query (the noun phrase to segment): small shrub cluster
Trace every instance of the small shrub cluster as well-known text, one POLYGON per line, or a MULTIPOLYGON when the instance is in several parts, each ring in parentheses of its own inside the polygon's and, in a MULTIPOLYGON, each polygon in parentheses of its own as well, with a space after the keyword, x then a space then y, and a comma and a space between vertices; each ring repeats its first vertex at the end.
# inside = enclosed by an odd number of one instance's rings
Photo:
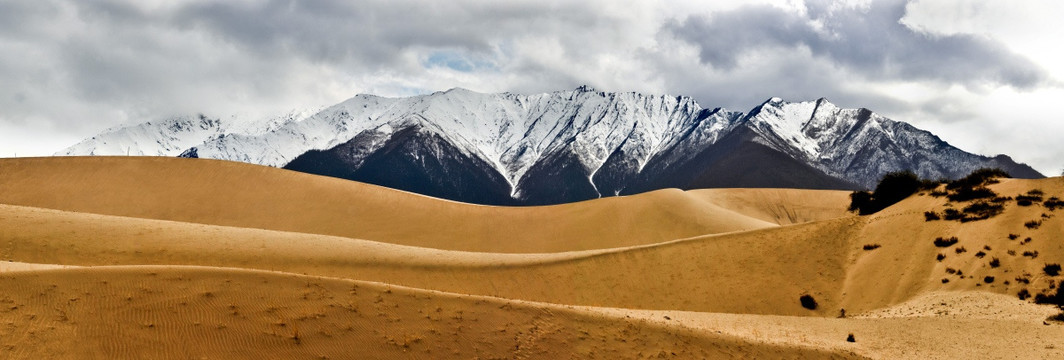
POLYGON ((960 240, 956 237, 945 238, 939 237, 934 240, 934 244, 936 247, 940 247, 944 248, 949 247, 957 243, 960 240))
POLYGON ((1064 306, 1064 281, 1062 281, 1061 286, 1057 287, 1055 292, 1043 293, 1036 294, 1034 298, 1034 302, 1038 304, 1049 304, 1061 306, 1064 306))
POLYGON ((1029 291, 1026 289, 1021 289, 1017 294, 1018 298, 1021 300, 1027 300, 1031 296, 1029 291))
POLYGON ((984 282, 989 284, 994 282, 995 281, 995 277, 991 276, 985 276, 984 278, 984 282))
POLYGON ((1064 201, 1063 201, 1056 197, 1051 197, 1043 203, 1044 207, 1051 211, 1055 211, 1058 208, 1064 208, 1064 201))
POLYGON ((962 246, 957 248, 956 247, 955 251, 958 255, 959 254, 963 253, 967 251, 965 247, 962 246))
POLYGON ((990 203, 983 201, 979 201, 965 207, 962 211, 966 214, 972 214, 962 216, 959 220, 962 222, 967 222, 971 221, 984 220, 997 215, 1004 211, 1004 205, 990 203))
POLYGON ((1029 229, 1037 229, 1042 223, 1042 221, 1038 220, 1032 220, 1024 223, 1024 226, 1029 229))
POLYGON ((941 218, 939 214, 937 212, 933 211, 927 211, 924 213, 925 219, 925 221, 931 221, 940 220, 941 218))
POLYGON ((982 258, 986 256, 986 253, 982 251, 979 251, 974 255, 978 258, 982 258))
POLYGON ((870 250, 874 250, 882 246, 879 244, 866 244, 863 246, 863 250, 870 251, 870 250))
POLYGON ((1021 254, 1026 257, 1030 257, 1031 259, 1035 259, 1038 257, 1039 253, 1038 251, 1025 251, 1021 254))
POLYGON ((977 187, 973 188, 963 187, 965 188, 960 188, 946 196, 951 201, 960 202, 981 199, 996 198, 998 194, 986 187, 977 187))
POLYGON ((945 187, 949 190, 964 188, 972 188, 996 183, 1000 182, 996 178, 1012 178, 1009 174, 1003 170, 995 168, 982 168, 974 171, 966 177, 949 182, 945 187))
POLYGON ((946 220, 959 220, 963 219, 966 215, 955 209, 949 208, 944 210, 944 213, 943 218, 946 220))
POLYGON ((1046 264, 1043 268, 1044 273, 1049 276, 1056 276, 1060 274, 1061 268, 1060 264, 1054 264, 1046 264))
POLYGON ((818 305, 814 298, 810 294, 805 294, 800 297, 801 306, 807 309, 811 310, 815 310, 818 306, 818 305))
POLYGON ((992 260, 987 264, 992 268, 996 268, 1000 266, 1000 262, 998 258, 992 258, 992 260))
POLYGON ((947 257, 945 256, 947 255, 940 253, 936 255, 936 260, 941 262, 943 260, 947 257))
POLYGON ((1009 234, 1008 237, 1009 240, 1014 240, 1018 238, 1020 236, 1017 234, 1009 234))
POLYGON ((873 192, 859 191, 851 193, 850 211, 857 211, 861 216, 875 213, 908 197, 922 189, 934 188, 937 184, 930 183, 923 181, 914 173, 909 171, 886 173, 877 185, 873 192))

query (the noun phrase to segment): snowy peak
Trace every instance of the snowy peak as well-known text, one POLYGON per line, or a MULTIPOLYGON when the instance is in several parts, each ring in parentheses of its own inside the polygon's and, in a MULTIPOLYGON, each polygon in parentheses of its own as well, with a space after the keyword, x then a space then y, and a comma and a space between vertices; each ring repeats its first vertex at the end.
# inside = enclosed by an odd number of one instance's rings
POLYGON ((926 178, 957 177, 983 165, 1007 168, 1017 177, 1040 177, 1036 171, 1007 159, 993 159, 960 151, 925 131, 862 109, 841 108, 822 98, 813 101, 789 102, 774 96, 746 113, 719 108, 706 110, 690 97, 602 91, 583 85, 573 90, 526 95, 509 93, 487 94, 459 88, 411 97, 389 98, 362 93, 328 108, 264 117, 239 116, 219 117, 193 115, 111 129, 62 151, 58 155, 142 155, 202 157, 254 163, 346 178, 463 201, 498 204, 549 204, 672 187, 747 186, 836 188, 871 187, 886 172, 909 169, 926 178), (478 189, 491 189, 491 195, 476 195, 478 189))

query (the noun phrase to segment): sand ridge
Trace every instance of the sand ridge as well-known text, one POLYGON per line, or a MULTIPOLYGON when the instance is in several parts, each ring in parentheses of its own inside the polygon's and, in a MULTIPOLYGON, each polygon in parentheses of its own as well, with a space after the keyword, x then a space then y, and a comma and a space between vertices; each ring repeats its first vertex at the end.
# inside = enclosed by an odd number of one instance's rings
MULTIPOLYGON (((0 203, 81 212, 340 236, 415 246, 483 252, 557 252, 638 245, 702 235, 773 227, 779 224, 736 212, 673 188, 625 197, 614 197, 562 205, 530 207, 498 207, 463 204, 350 181, 249 164, 214 160, 147 157, 0 158, 0 203)), ((840 202, 838 194, 829 198, 840 202)))
MULTIPOLYGON (((497 358, 818 358, 1055 358, 1062 352, 1055 344, 1064 326, 1043 320, 1059 310, 1018 300, 1017 292, 1047 293, 1064 278, 1042 272, 1044 264, 1064 262, 1064 211, 1006 201, 1003 214, 979 222, 925 221, 924 212, 967 206, 922 193, 874 215, 857 217, 844 212, 847 193, 783 189, 671 190, 557 206, 516 209, 458 204, 375 187, 263 167, 222 162, 150 158, 58 158, 0 161, 0 295, 0 351, 12 358, 69 357, 272 357, 267 354, 342 358, 340 343, 383 349, 365 357, 497 358), (117 332, 143 343, 163 338, 199 346, 205 352, 143 349, 109 335, 117 332), (483 234, 496 219, 502 233, 521 241, 498 242, 483 234), (315 224, 365 235, 386 235, 375 239, 315 230, 315 224), (353 225, 335 210, 365 216, 366 223, 353 225), (798 300, 800 294, 815 297, 817 309, 805 309, 798 300), (950 247, 935 246, 933 239, 954 236, 960 240, 950 247), (91 352, 73 353, 74 340, 91 345, 91 352), (261 208, 253 211, 234 201, 250 201, 261 208), (112 318, 129 320, 117 329, 108 323, 112 318), (293 221, 289 208, 308 212, 293 221), (217 332, 197 330, 209 322, 217 332), (299 323, 298 345, 291 328, 299 323), (350 294, 353 287, 372 291, 350 294)), ((1037 189, 1049 197, 1064 197, 1064 177, 1039 180, 1004 180, 990 187, 1005 197, 1037 189)))
POLYGON ((0 318, 10 322, 0 325, 0 347, 7 358, 187 358, 191 357, 266 358, 288 357, 347 358, 356 350, 359 358, 376 359, 407 358, 733 358, 864 358, 849 352, 759 343, 728 335, 692 331, 686 328, 613 314, 560 306, 440 293, 368 282, 236 269, 160 266, 121 266, 36 271, 0 274, 0 287, 11 290, 0 297, 0 318), (166 339, 149 347, 139 342, 166 339), (27 325, 11 326, 15 321, 27 325))

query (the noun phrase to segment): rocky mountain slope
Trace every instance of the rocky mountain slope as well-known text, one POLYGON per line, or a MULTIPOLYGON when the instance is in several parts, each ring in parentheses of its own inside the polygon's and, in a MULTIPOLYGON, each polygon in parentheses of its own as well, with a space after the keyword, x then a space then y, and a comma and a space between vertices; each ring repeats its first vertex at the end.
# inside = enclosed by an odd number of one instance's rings
POLYGON ((560 203, 667 188, 742 187, 771 187, 849 189, 871 187, 886 172, 909 169, 926 178, 955 178, 981 167, 1000 167, 1019 177, 1040 178, 1042 174, 1003 155, 994 158, 963 152, 929 133, 902 122, 891 120, 865 109, 842 109, 823 99, 796 103, 773 98, 745 113, 719 108, 706 110, 689 97, 605 92, 582 86, 574 90, 532 95, 478 93, 462 89, 404 98, 359 95, 309 116, 278 117, 244 126, 231 125, 202 116, 180 118, 114 129, 60 152, 56 155, 150 155, 199 157, 241 161, 361 181, 458 201, 500 205, 528 205, 560 203))

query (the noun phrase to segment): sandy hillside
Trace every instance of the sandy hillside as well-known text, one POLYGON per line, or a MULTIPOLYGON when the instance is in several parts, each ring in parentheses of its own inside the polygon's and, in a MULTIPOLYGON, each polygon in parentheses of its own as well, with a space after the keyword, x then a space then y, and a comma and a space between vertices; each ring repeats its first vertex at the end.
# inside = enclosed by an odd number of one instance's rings
POLYGON ((1046 272, 1046 265, 1064 262, 1064 207, 1053 210, 1043 204, 1052 197, 1064 198, 1064 178, 1002 181, 989 187, 1002 196, 1003 213, 980 221, 926 220, 924 213, 971 205, 921 193, 868 217, 848 215, 846 192, 773 189, 670 190, 549 207, 511 208, 466 205, 355 183, 268 168, 217 161, 143 158, 0 159, 0 261, 10 261, 0 269, 0 347, 14 358, 75 357, 68 344, 91 344, 99 357, 155 357, 155 351, 106 336, 117 331, 139 340, 172 339, 204 350, 174 357, 282 354, 337 357, 343 343, 381 350, 366 357, 493 358, 643 358, 660 356, 682 358, 853 358, 1052 358, 1061 356, 1064 325, 1044 320, 1060 310, 1019 298, 1018 293, 1052 295, 1064 277, 1046 272), (1011 198, 1038 189, 1043 199, 1024 207, 1011 198), (496 231, 521 242, 493 242, 492 221, 505 225, 496 231), (371 220, 352 225, 336 214, 360 214, 371 220), (461 311, 459 318, 432 317, 436 308, 461 311), (379 238, 332 234, 334 230, 387 236, 379 238), (813 296, 817 309, 803 308, 800 296, 813 296), (270 186, 241 190, 238 180, 270 186), (935 239, 952 237, 958 242, 935 245, 935 239), (299 326, 299 344, 288 331, 299 326), (174 179, 197 184, 179 188, 174 179), (213 221, 210 214, 223 214, 224 221, 213 221), (370 291, 348 294, 353 286, 370 291), (130 325, 110 325, 117 317, 130 325))
POLYGON ((430 292, 375 283, 231 269, 141 266, 37 271, 0 274, 0 286, 9 291, 0 296, 0 315, 7 323, 0 327, 0 346, 5 358, 282 358, 347 358, 382 359, 407 358, 729 358, 733 357, 780 358, 860 358, 848 351, 772 344, 714 332, 696 331, 679 325, 628 317, 624 314, 591 311, 560 306, 430 292))
MULTIPOLYGON (((213 160, 145 157, 0 158, 0 203, 102 214, 341 236, 407 245, 457 250, 492 252, 554 252, 640 245, 707 234, 775 227, 780 223, 760 215, 763 209, 743 207, 751 213, 731 210, 709 199, 673 189, 626 197, 615 197, 577 203, 542 207, 495 207, 464 204, 349 181, 248 164, 213 160)), ((809 214, 802 199, 766 192, 765 197, 776 200, 774 206, 809 214)), ((831 192, 819 202, 838 202, 825 207, 838 208, 847 202, 846 192, 831 192)), ((844 211, 820 212, 810 220, 844 216, 844 211)))

